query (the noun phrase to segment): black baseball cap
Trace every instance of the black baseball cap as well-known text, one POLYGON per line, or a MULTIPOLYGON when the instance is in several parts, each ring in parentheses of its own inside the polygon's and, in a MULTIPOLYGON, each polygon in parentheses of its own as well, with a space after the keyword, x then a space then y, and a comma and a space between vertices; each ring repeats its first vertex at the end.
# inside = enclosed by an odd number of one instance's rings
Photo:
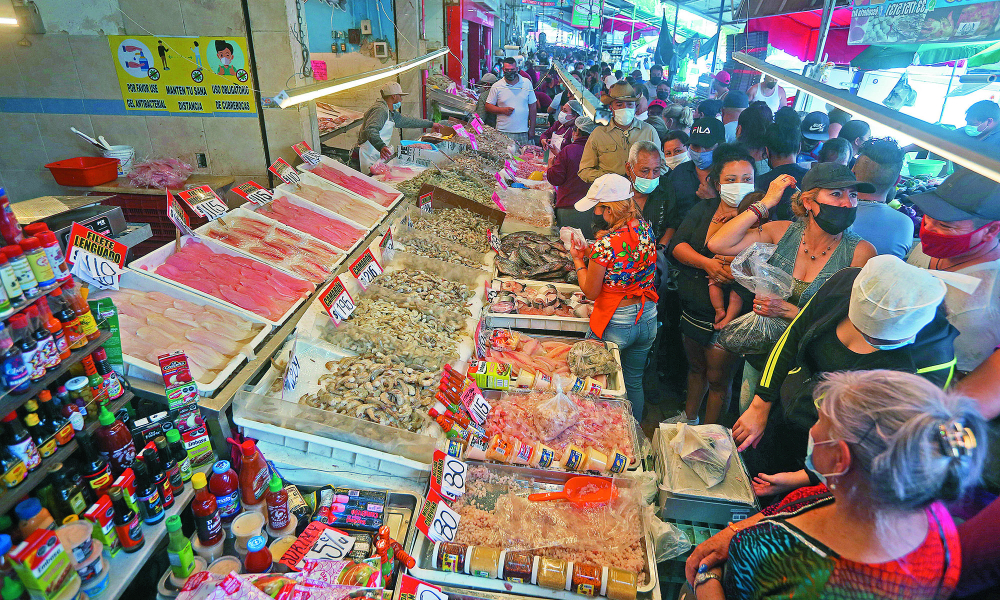
POLYGON ((948 177, 935 190, 910 196, 909 200, 920 208, 927 216, 940 221, 950 222, 974 219, 982 219, 992 221, 1000 220, 1000 183, 967 169, 958 167, 954 173, 948 177))
POLYGON ((744 109, 749 106, 749 99, 746 93, 738 90, 730 90, 723 99, 723 108, 729 108, 744 109))
POLYGON ((707 99, 698 104, 698 112, 706 116, 713 116, 721 112, 722 106, 722 101, 715 99, 707 99))
POLYGON ((801 190, 806 191, 816 188, 827 189, 854 188, 861 193, 875 193, 875 186, 870 183, 857 181, 855 175, 847 166, 836 163, 814 163, 812 167, 801 179, 801 190))
POLYGON ((704 117, 695 121, 692 125, 689 140, 691 144, 695 144, 704 148, 710 148, 725 141, 725 130, 724 126, 720 120, 713 117, 704 117))
POLYGON ((806 139, 824 141, 829 139, 829 129, 830 121, 828 115, 820 111, 815 111, 806 115, 802 122, 800 127, 802 136, 806 139))

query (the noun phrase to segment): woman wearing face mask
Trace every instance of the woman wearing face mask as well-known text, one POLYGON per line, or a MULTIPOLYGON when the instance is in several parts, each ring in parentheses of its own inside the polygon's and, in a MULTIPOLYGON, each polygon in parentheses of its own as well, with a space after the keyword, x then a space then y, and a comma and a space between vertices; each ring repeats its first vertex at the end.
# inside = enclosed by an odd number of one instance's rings
POLYGON ((662 114, 667 127, 670 130, 682 131, 689 134, 694 122, 694 111, 692 108, 683 106, 679 104, 672 104, 666 108, 662 114))
POLYGON ((674 158, 665 158, 670 171, 662 184, 670 195, 667 227, 671 235, 676 231, 690 210, 704 199, 717 197, 717 193, 708 182, 708 176, 712 163, 713 151, 724 142, 724 128, 720 120, 709 118, 705 118, 696 122, 689 139, 684 142, 685 152, 676 151, 676 141, 671 147, 670 155, 687 154, 687 161, 674 158), (673 161, 679 161, 675 166, 670 166, 673 161))
POLYGON ((964 287, 975 282, 970 278, 953 275, 944 280, 890 255, 882 255, 872 258, 863 268, 844 268, 826 282, 792 322, 772 351, 763 369, 763 374, 750 407, 733 427, 734 439, 739 443, 749 472, 759 475, 754 488, 763 495, 787 492, 787 473, 801 469, 806 447, 808 429, 815 423, 816 415, 812 401, 813 389, 823 375, 830 372, 884 369, 918 374, 942 388, 947 387, 953 379, 955 359, 954 340, 958 333, 948 322, 942 302, 948 281, 964 287))
MULTIPOLYGON (((802 191, 793 195, 791 201, 792 212, 798 217, 797 221, 767 221, 768 215, 780 202, 785 189, 795 185, 795 177, 781 174, 772 181, 763 200, 724 225, 709 242, 708 247, 715 252, 734 256, 755 242, 776 244, 777 248, 768 262, 793 276, 794 285, 789 299, 758 297, 753 300, 753 310, 763 316, 792 320, 826 280, 842 268, 849 266, 863 266, 876 252, 872 245, 850 230, 857 208, 857 190, 869 192, 875 188, 870 183, 858 182, 847 166, 831 163, 816 163, 802 178, 802 191)), ((767 355, 747 355, 741 392, 741 411, 747 411, 767 355)))
POLYGON ((582 105, 578 102, 574 100, 564 104, 557 117, 556 122, 541 135, 540 141, 542 147, 550 150, 550 165, 561 149, 564 143, 571 137, 574 124, 576 118, 582 115, 582 105))
POLYGON ((729 527, 697 547, 687 561, 685 572, 699 600, 752 600, 768 598, 840 598, 946 600, 954 591, 963 563, 955 524, 943 502, 955 500, 977 481, 983 465, 985 425, 972 400, 944 392, 918 376, 892 371, 833 372, 815 391, 818 420, 809 432, 808 464, 823 485, 797 490, 779 504, 729 527))
POLYGON ((633 200, 633 189, 630 180, 616 174, 607 174, 598 178, 587 193, 574 207, 583 213, 592 212, 596 241, 590 249, 576 248, 571 249, 581 289, 594 304, 588 337, 611 341, 619 346, 627 397, 631 404, 634 418, 641 422, 644 405, 643 376, 648 354, 656 335, 657 296, 654 286, 656 251, 652 229, 633 200))
POLYGON ((680 326, 684 351, 688 361, 687 394, 684 411, 665 421, 698 424, 701 405, 708 392, 704 423, 717 423, 722 410, 728 403, 731 384, 730 370, 736 357, 717 344, 716 316, 709 292, 709 281, 722 285, 733 283, 729 268, 731 257, 718 255, 708 249, 706 243, 725 222, 736 216, 736 207, 744 194, 753 190, 753 161, 743 148, 735 145, 721 145, 715 151, 707 182, 716 196, 701 201, 689 211, 671 240, 668 253, 678 264, 677 290, 681 308, 680 326))
POLYGON ((399 83, 394 82, 382 85, 381 94, 382 99, 374 104, 365 114, 358 138, 358 150, 361 172, 368 174, 372 165, 380 159, 389 160, 393 154, 390 144, 394 128, 404 129, 411 128, 425 129, 430 127, 435 132, 440 131, 440 125, 429 120, 406 117, 399 113, 402 107, 402 97, 409 94, 403 93, 399 83))
POLYGON ((558 154, 553 158, 546 172, 546 180, 556 187, 556 197, 555 210, 557 222, 560 227, 572 227, 580 229, 586 239, 593 239, 591 214, 578 212, 574 207, 576 202, 585 196, 590 185, 579 178, 579 165, 587 139, 596 126, 592 120, 585 116, 579 116, 573 123, 573 127, 567 135, 558 154))

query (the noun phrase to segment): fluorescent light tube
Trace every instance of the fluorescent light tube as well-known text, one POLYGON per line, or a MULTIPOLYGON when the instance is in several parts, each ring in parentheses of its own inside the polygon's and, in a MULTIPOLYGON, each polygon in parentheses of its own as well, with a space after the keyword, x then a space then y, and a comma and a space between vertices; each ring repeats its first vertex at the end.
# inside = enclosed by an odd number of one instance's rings
POLYGON ((16 18, 12 18, 0 17, 0 25, 4 25, 17 26, 18 22, 16 18))

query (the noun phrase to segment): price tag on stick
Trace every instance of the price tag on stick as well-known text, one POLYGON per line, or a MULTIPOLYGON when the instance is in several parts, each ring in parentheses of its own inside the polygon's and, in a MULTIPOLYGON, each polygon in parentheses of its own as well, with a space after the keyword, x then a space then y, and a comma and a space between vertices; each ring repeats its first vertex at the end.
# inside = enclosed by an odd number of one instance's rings
POLYGON ((315 165, 319 164, 321 155, 313 150, 311 148, 305 141, 293 144, 292 148, 303 161, 311 165, 315 165))
POLYGON ((68 250, 66 259, 71 267, 71 273, 85 279, 101 289, 118 289, 118 283, 123 267, 128 247, 119 242, 77 223, 73 223, 67 243, 68 250))
POLYGON ((289 357, 283 377, 283 384, 282 395, 283 399, 291 399, 284 396, 293 393, 296 387, 301 369, 298 357, 296 352, 297 340, 297 336, 293 341, 289 354, 289 357))
POLYGON ((175 226, 179 230, 181 234, 197 238, 197 234, 190 228, 190 220, 187 214, 170 191, 167 189, 167 216, 175 226))
POLYGON ((454 540, 460 519, 460 515, 450 508, 439 493, 432 488, 426 497, 423 510, 417 521, 417 528, 433 542, 450 542, 454 540))
POLYGON ((233 193, 254 204, 261 205, 267 204, 273 200, 273 196, 272 192, 253 181, 250 180, 240 185, 232 188, 233 193))
POLYGON ((269 170, 277 176, 284 182, 289 184, 298 183, 301 179, 296 171, 287 162, 280 158, 279 158, 270 165, 269 170))
POLYGON ((351 273, 365 289, 373 282, 375 278, 383 272, 382 267, 375 258, 372 252, 371 248, 367 248, 349 268, 351 273))
POLYGON ((228 211, 228 207, 218 196, 210 186, 205 185, 179 192, 177 196, 181 199, 197 214, 210 220, 218 219, 224 216, 228 211))
POLYGON ((464 462, 439 450, 435 450, 432 463, 431 480, 432 489, 438 490, 443 496, 453 501, 461 497, 465 492, 467 467, 464 462))
POLYGON ((433 192, 428 192, 418 197, 418 204, 421 211, 429 214, 433 212, 433 204, 432 206, 433 192))
POLYGON ((321 304, 337 325, 344 320, 348 318, 355 308, 355 304, 339 275, 337 276, 320 297, 321 304))
POLYGON ((395 247, 392 235, 392 228, 390 226, 380 241, 379 244, 380 255, 382 259, 382 263, 384 264, 394 259, 395 247))
POLYGON ((409 600, 448 600, 449 596, 442 591, 439 587, 429 584, 414 578, 404 573, 400 573, 397 585, 400 593, 400 597, 409 600))

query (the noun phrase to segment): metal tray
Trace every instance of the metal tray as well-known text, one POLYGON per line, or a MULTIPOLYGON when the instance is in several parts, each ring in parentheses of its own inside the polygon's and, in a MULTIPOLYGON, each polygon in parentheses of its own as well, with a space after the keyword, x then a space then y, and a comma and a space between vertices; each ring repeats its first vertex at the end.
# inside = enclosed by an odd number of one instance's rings
MULTIPOLYGON (((408 551, 416 561, 416 566, 408 571, 410 575, 425 582, 441 585, 514 594, 520 596, 540 596, 565 600, 580 600, 580 596, 571 592, 563 590, 556 591, 529 584, 510 582, 498 578, 490 579, 461 574, 435 570, 432 566, 432 555, 434 544, 425 535, 414 535, 412 544, 408 546, 408 551)), ((483 464, 485 468, 498 474, 513 476, 515 480, 530 486, 532 492, 560 491, 567 480, 579 474, 574 473, 551 471, 505 465, 483 464)), ((644 541, 646 583, 638 587, 638 593, 648 593, 657 586, 657 573, 650 535, 642 522, 644 541)), ((635 479, 617 477, 611 478, 618 487, 629 488, 635 486, 635 479)))
MULTIPOLYGON (((590 330, 590 318, 537 315, 524 315, 516 313, 497 313, 491 311, 492 303, 488 301, 484 313, 488 326, 496 328, 506 328, 586 333, 590 330)), ((553 285, 559 293, 572 294, 581 290, 579 285, 564 283, 511 278, 499 275, 495 263, 493 284, 498 288, 500 283, 506 281, 513 281, 533 288, 553 285)))

